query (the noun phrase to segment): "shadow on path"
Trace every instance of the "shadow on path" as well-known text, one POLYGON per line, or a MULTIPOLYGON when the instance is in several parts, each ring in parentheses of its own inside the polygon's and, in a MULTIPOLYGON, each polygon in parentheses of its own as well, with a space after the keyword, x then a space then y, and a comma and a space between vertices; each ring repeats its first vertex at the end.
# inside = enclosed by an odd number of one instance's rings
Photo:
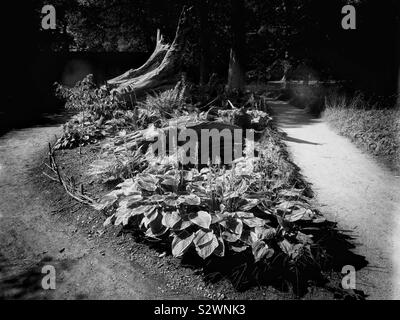
POLYGON ((318 145, 322 145, 319 143, 317 143, 309 141, 304 140, 291 137, 290 137, 286 135, 283 138, 284 141, 292 142, 301 144, 318 145))
POLYGON ((296 128, 300 127, 304 125, 308 125, 321 122, 321 119, 315 118, 311 116, 303 109, 298 108, 294 107, 287 103, 282 101, 270 101, 269 104, 272 109, 274 113, 273 117, 275 122, 278 123, 281 128, 296 128))

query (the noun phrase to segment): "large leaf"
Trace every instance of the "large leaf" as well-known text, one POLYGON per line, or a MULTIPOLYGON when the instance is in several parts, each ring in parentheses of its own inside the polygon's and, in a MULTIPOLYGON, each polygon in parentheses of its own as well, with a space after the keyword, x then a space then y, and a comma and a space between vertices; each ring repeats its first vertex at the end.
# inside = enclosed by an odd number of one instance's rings
POLYGON ((249 186, 247 181, 244 179, 242 179, 239 183, 239 184, 235 186, 235 191, 240 197, 240 195, 244 195, 247 190, 249 186))
POLYGON ((307 221, 308 221, 312 220, 315 216, 315 215, 312 210, 304 208, 298 208, 300 209, 293 210, 290 214, 286 214, 284 217, 285 220, 292 223, 300 220, 307 221))
POLYGON ((155 191, 157 188, 158 179, 153 175, 149 174, 142 174, 138 176, 137 177, 137 182, 139 187, 144 190, 149 191, 155 191))
POLYGON ((121 191, 119 190, 115 190, 111 192, 103 197, 98 203, 93 205, 94 209, 95 209, 100 211, 105 210, 113 206, 118 200, 119 196, 121 193, 121 191))
POLYGON ((114 215, 116 219, 114 224, 117 225, 127 225, 129 221, 130 218, 134 216, 144 215, 147 219, 146 221, 150 220, 150 216, 154 214, 157 210, 157 206, 153 205, 144 205, 134 208, 129 208, 128 205, 129 201, 127 199, 123 199, 125 200, 120 201, 119 206, 115 214, 114 215))
POLYGON ((179 185, 180 181, 179 180, 179 176, 178 178, 173 176, 168 176, 162 179, 161 184, 169 186, 177 187, 179 185))
POLYGON ((146 216, 150 216, 151 215, 155 212, 158 207, 157 205, 143 205, 138 207, 137 207, 132 210, 133 214, 134 215, 138 215, 142 214, 146 216))
POLYGON ((198 178, 200 174, 197 169, 193 169, 189 171, 185 170, 183 172, 183 176, 184 180, 189 182, 194 180, 197 176, 198 178))
POLYGON ((251 218, 246 218, 242 219, 243 223, 252 228, 255 227, 261 227, 265 225, 266 224, 266 220, 257 217, 253 217, 251 218))
POLYGON ((201 200, 198 196, 194 194, 189 194, 191 195, 184 195, 179 197, 178 200, 179 203, 183 203, 183 204, 196 206, 200 205, 201 201, 201 200))
POLYGON ((235 216, 236 216, 242 220, 247 226, 252 227, 257 227, 265 225, 267 222, 267 221, 254 216, 254 214, 250 212, 246 212, 238 211, 240 212, 235 212, 235 216))
POLYGON ((195 224, 203 228, 208 229, 209 229, 211 222, 212 219, 210 214, 207 212, 203 211, 199 211, 195 213, 191 213, 189 216, 190 221, 195 224))
POLYGON ((247 199, 247 203, 243 205, 238 209, 241 211, 249 211, 259 204, 260 202, 260 200, 256 199, 247 199))
POLYGON ((129 195, 137 194, 139 190, 138 191, 138 186, 136 182, 132 179, 128 179, 123 182, 117 185, 118 189, 119 188, 121 189, 119 191, 126 196, 131 196, 129 195))
POLYGON ((164 228, 157 232, 154 232, 152 228, 147 229, 146 233, 145 231, 145 236, 148 237, 156 239, 160 239, 159 237, 165 234, 168 230, 168 229, 164 227, 164 228))
POLYGON ((261 241, 256 241, 258 242, 253 243, 252 248, 253 255, 256 262, 258 262, 262 260, 263 259, 267 259, 271 258, 274 254, 274 250, 273 249, 268 247, 268 246, 265 242, 261 241))
POLYGON ((231 250, 237 253, 240 253, 246 250, 249 246, 245 244, 238 242, 234 243, 232 243, 230 247, 231 250))
POLYGON ((250 212, 238 211, 233 213, 235 214, 234 215, 239 218, 253 218, 254 216, 254 214, 250 212))
POLYGON ((128 196, 137 194, 137 193, 141 191, 139 191, 137 183, 135 181, 135 183, 128 187, 122 188, 121 190, 125 196, 128 196))
POLYGON ((293 259, 296 259, 297 257, 305 252, 309 252, 310 248, 308 244, 300 244, 302 243, 295 244, 291 244, 288 240, 284 239, 283 241, 279 242, 279 245, 283 252, 293 259))
POLYGON ((302 196, 303 190, 304 189, 293 189, 289 190, 280 190, 278 195, 290 198, 296 198, 294 199, 305 198, 302 196))
POLYGON ((285 239, 278 243, 279 245, 279 246, 284 253, 290 256, 292 254, 293 250, 293 245, 287 240, 285 239))
POLYGON ((210 168, 204 167, 206 168, 202 168, 200 171, 200 174, 206 174, 210 172, 210 168))
POLYGON ((203 186, 204 182, 200 181, 196 182, 195 182, 191 184, 190 185, 190 189, 189 191, 196 193, 198 196, 205 197, 207 196, 207 189, 203 186))
POLYGON ((217 237, 218 243, 218 247, 214 250, 214 254, 220 257, 224 257, 225 253, 225 245, 224 241, 222 237, 217 237))
POLYGON ((194 238, 195 238, 195 234, 193 233, 189 235, 188 233, 184 232, 180 235, 175 235, 175 236, 172 242, 172 253, 174 257, 181 257, 188 249, 192 243, 194 238))
POLYGON ((196 236, 193 241, 196 246, 201 246, 206 244, 212 241, 215 236, 213 232, 214 231, 209 230, 205 231, 201 229, 196 232, 196 236))
POLYGON ((158 237, 159 237, 165 234, 168 230, 169 229, 164 226, 163 226, 161 222, 163 218, 161 214, 157 214, 156 218, 149 222, 149 227, 150 227, 146 232, 146 236, 147 236, 158 239, 158 237))
POLYGON ((172 229, 177 223, 181 221, 181 218, 178 211, 175 211, 171 212, 165 212, 163 216, 162 223, 165 227, 172 229))
POLYGON ((134 208, 129 208, 130 199, 125 199, 120 201, 119 206, 114 215, 116 217, 115 224, 115 225, 124 224, 122 225, 127 225, 130 217, 140 215, 149 215, 153 213, 157 208, 157 206, 149 206, 145 205, 134 208))
MULTIPOLYGON (((140 225, 146 227, 144 228, 148 228, 150 224, 154 221, 159 217, 161 217, 161 214, 156 210, 153 211, 149 213, 150 214, 144 216, 140 225)), ((160 226, 161 224, 161 219, 160 221, 160 226)))
POLYGON ((131 211, 132 213, 132 209, 128 208, 127 205, 127 201, 122 200, 119 204, 119 206, 117 209, 115 214, 114 215, 116 218, 114 225, 121 225, 119 224, 126 225, 127 225, 130 217, 132 216, 131 211))
POLYGON ((136 206, 137 206, 137 204, 143 200, 143 198, 140 192, 137 192, 131 195, 124 199, 127 201, 127 207, 132 208, 136 206))
POLYGON ((131 178, 124 180, 124 181, 116 186, 117 188, 121 188, 121 189, 125 188, 129 188, 134 182, 132 178, 131 178))
POLYGON ((151 196, 147 198, 146 202, 149 203, 160 203, 165 201, 166 197, 163 195, 158 194, 155 194, 151 195, 151 196))
POLYGON ((217 212, 217 213, 212 214, 212 219, 211 224, 219 223, 220 222, 224 220, 225 218, 223 214, 217 212))
POLYGON ((219 244, 218 240, 214 234, 212 234, 212 240, 209 242, 199 246, 196 246, 196 250, 198 254, 201 258, 205 259, 211 255, 219 246, 219 244))
POLYGON ((104 227, 106 227, 112 224, 113 222, 114 219, 115 221, 115 217, 116 216, 112 215, 106 219, 103 224, 104 227))
POLYGON ((181 231, 186 229, 192 225, 192 222, 187 220, 182 219, 172 228, 174 232, 175 231, 181 231))
POLYGON ((256 235, 259 240, 270 240, 274 238, 276 234, 276 229, 274 228, 259 227, 255 227, 254 230, 254 231, 256 235))
POLYGON ((176 207, 179 205, 179 202, 176 194, 172 193, 167 193, 169 194, 164 194, 165 200, 164 199, 164 204, 165 206, 176 207))
POLYGON ((253 231, 248 229, 244 229, 246 230, 243 230, 240 240, 249 245, 251 245, 255 242, 259 240, 256 233, 253 231))
POLYGON ((299 231, 298 230, 296 237, 296 239, 300 242, 304 244, 312 244, 313 242, 312 237, 313 237, 312 235, 308 235, 303 233, 299 231))
POLYGON ((230 218, 219 223, 226 229, 222 232, 223 239, 229 242, 235 242, 240 239, 243 229, 243 225, 242 221, 238 219, 230 218))

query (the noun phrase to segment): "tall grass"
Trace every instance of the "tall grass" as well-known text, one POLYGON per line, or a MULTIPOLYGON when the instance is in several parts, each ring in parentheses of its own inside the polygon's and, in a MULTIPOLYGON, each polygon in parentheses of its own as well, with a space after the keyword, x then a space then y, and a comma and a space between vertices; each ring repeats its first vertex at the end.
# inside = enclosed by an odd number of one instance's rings
POLYGON ((186 103, 185 103, 187 87, 185 81, 181 79, 173 89, 167 90, 160 92, 156 92, 153 94, 149 94, 144 101, 138 103, 137 107, 147 112, 156 113, 159 117, 168 119, 177 116, 180 111, 185 107, 186 103))
POLYGON ((348 95, 335 91, 331 91, 326 95, 324 117, 333 128, 340 134, 349 138, 361 148, 374 155, 384 157, 389 163, 395 167, 400 168, 399 154, 400 150, 400 108, 395 108, 389 109, 384 107, 380 101, 367 99, 362 93, 356 93, 352 95, 348 95))

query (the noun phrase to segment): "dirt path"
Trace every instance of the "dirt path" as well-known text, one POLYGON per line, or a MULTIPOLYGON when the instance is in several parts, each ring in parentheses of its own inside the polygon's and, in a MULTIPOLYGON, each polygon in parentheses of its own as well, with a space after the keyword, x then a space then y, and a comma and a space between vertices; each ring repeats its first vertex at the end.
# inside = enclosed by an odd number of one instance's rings
POLYGON ((369 262, 367 267, 357 272, 357 289, 363 290, 368 294, 370 299, 400 299, 400 178, 376 163, 373 158, 359 150, 347 139, 336 134, 321 120, 313 119, 301 110, 279 101, 275 101, 270 103, 275 113, 275 117, 280 128, 287 134, 286 141, 295 163, 300 167, 307 180, 312 183, 316 198, 321 206, 321 211, 330 219, 338 222, 341 228, 353 231, 357 237, 356 242, 361 244, 357 247, 356 252, 366 257, 369 262))
POLYGON ((33 189, 31 169, 37 164, 38 158, 54 135, 60 133, 60 128, 56 126, 24 129, 11 132, 0 138, 0 299, 5 297, 31 299, 74 299, 78 298, 99 299, 183 299, 169 291, 157 280, 147 278, 144 274, 143 267, 136 265, 128 260, 123 259, 110 248, 101 248, 79 233, 74 226, 63 223, 51 216, 51 206, 42 200, 38 191, 33 189), (40 272, 45 264, 55 266, 57 290, 42 290, 41 281, 44 275, 40 272))

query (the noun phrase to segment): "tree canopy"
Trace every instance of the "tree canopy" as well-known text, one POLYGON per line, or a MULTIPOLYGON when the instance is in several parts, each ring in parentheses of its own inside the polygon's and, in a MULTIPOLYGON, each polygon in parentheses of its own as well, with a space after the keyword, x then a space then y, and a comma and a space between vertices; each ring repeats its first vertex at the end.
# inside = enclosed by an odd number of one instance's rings
MULTIPOLYGON (((317 77, 342 79, 354 77, 362 69, 368 69, 371 73, 378 72, 378 68, 391 68, 396 59, 395 40, 396 36, 395 23, 399 21, 399 4, 394 0, 383 3, 376 0, 244 0, 244 9, 236 19, 240 19, 244 35, 244 58, 248 76, 262 80, 276 79, 275 68, 280 75, 284 69, 303 64, 317 77), (343 16, 341 9, 346 4, 353 4, 357 10, 357 30, 343 30, 340 23, 343 16)), ((150 0, 55 0, 51 2, 57 8, 57 30, 47 31, 40 30, 41 7, 45 4, 45 0, 34 0, 36 33, 39 50, 109 52, 141 52, 150 53, 154 47, 157 28, 169 41, 173 38, 179 15, 184 5, 196 7, 193 28, 187 45, 186 64, 188 68, 196 69, 200 64, 202 77, 213 72, 226 73, 229 61, 229 53, 235 38, 234 27, 231 22, 234 1, 188 0, 166 0, 162 1, 150 0)))

